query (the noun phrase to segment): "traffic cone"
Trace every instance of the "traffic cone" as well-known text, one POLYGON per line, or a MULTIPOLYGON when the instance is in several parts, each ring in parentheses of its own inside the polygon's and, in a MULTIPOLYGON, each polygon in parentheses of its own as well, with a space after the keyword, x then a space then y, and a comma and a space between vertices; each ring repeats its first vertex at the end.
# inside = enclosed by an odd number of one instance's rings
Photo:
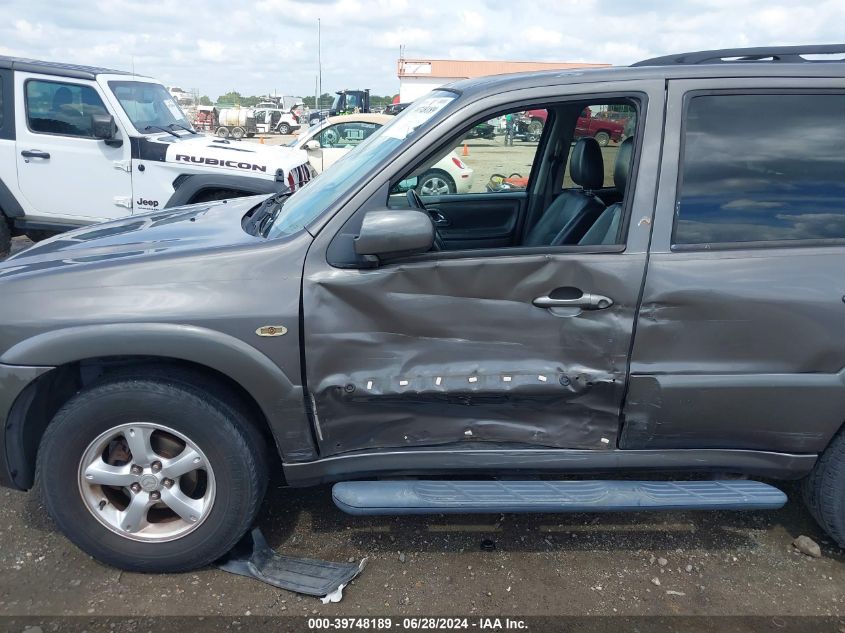
POLYGON ((259 143, 261 144, 265 144, 264 137, 260 137, 259 143))
POLYGON ((462 155, 463 157, 469 156, 469 151, 468 144, 465 142, 463 146, 462 155))

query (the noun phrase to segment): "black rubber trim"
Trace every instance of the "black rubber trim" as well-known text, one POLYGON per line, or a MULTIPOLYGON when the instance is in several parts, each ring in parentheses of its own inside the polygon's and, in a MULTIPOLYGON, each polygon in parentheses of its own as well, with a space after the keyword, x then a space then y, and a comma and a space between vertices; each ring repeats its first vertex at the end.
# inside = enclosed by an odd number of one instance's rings
POLYGON ((534 447, 518 449, 507 448, 489 449, 436 449, 390 450, 339 455, 308 462, 283 464, 286 481, 292 486, 302 486, 320 483, 381 476, 495 473, 502 475, 511 473, 530 474, 642 471, 663 472, 706 472, 739 473, 783 479, 800 479, 813 468, 818 456, 814 454, 799 454, 746 450, 716 449, 624 450, 549 449, 534 447))
POLYGON ((4 70, 0 69, 0 139, 10 140, 14 141, 16 137, 14 97, 13 73, 9 70, 4 70))
POLYGON ((190 203, 194 196, 202 191, 212 189, 220 189, 233 190, 248 195, 272 194, 288 190, 288 186, 286 183, 243 176, 231 176, 215 174, 209 175, 188 175, 179 183, 178 188, 165 205, 165 209, 190 203))
POLYGON ((88 225, 85 223, 78 223, 43 220, 31 220, 16 218, 13 223, 14 227, 21 230, 40 230, 62 232, 73 230, 88 225))
POLYGON ((151 141, 145 137, 130 137, 130 144, 131 158, 138 160, 146 160, 158 162, 165 162, 168 144, 151 141))
POLYGON ((7 218, 19 218, 24 216, 25 214, 23 209, 8 187, 5 184, 1 178, 0 180, 0 210, 7 218))
POLYGON ((17 71, 72 78, 94 80, 98 74, 107 74, 130 75, 128 72, 103 68, 77 65, 5 56, 0 56, 0 69, 12 69, 17 71))

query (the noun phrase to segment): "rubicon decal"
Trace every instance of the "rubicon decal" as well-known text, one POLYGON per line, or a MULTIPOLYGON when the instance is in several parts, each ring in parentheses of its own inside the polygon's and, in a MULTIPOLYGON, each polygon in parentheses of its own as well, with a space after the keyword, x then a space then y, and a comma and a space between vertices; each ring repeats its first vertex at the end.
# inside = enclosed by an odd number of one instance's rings
POLYGON ((214 166, 234 168, 250 171, 266 172, 268 168, 264 165, 259 165, 251 163, 232 160, 225 160, 214 158, 177 154, 174 159, 178 162, 182 162, 198 164, 203 164, 209 166, 214 166))

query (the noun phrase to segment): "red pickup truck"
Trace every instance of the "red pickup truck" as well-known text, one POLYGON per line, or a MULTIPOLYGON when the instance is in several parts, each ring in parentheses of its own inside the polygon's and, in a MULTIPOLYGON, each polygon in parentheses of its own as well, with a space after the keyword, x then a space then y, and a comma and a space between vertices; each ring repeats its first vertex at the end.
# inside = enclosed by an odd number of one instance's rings
MULTIPOLYGON (((624 139, 624 121, 619 121, 593 116, 588 106, 578 118, 574 136, 574 140, 584 137, 594 137, 602 147, 606 146, 612 141, 617 143, 624 139)), ((539 140, 541 134, 547 118, 547 110, 543 109, 525 111, 523 115, 521 128, 526 140, 533 141, 539 140)))

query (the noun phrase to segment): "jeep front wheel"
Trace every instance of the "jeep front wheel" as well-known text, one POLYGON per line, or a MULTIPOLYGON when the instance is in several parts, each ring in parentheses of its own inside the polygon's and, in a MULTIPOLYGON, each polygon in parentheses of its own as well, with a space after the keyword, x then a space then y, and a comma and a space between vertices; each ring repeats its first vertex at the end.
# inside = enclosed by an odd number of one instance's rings
POLYGON ((5 216, 0 211, 0 260, 4 259, 10 254, 11 248, 11 230, 5 216))
POLYGON ((87 553, 108 564, 128 570, 150 572, 177 572, 205 566, 228 551, 252 524, 266 487, 266 473, 260 447, 255 445, 255 435, 247 430, 248 421, 235 409, 201 390, 160 379, 123 378, 82 391, 59 411, 45 433, 38 455, 37 475, 48 512, 68 538, 87 553))

